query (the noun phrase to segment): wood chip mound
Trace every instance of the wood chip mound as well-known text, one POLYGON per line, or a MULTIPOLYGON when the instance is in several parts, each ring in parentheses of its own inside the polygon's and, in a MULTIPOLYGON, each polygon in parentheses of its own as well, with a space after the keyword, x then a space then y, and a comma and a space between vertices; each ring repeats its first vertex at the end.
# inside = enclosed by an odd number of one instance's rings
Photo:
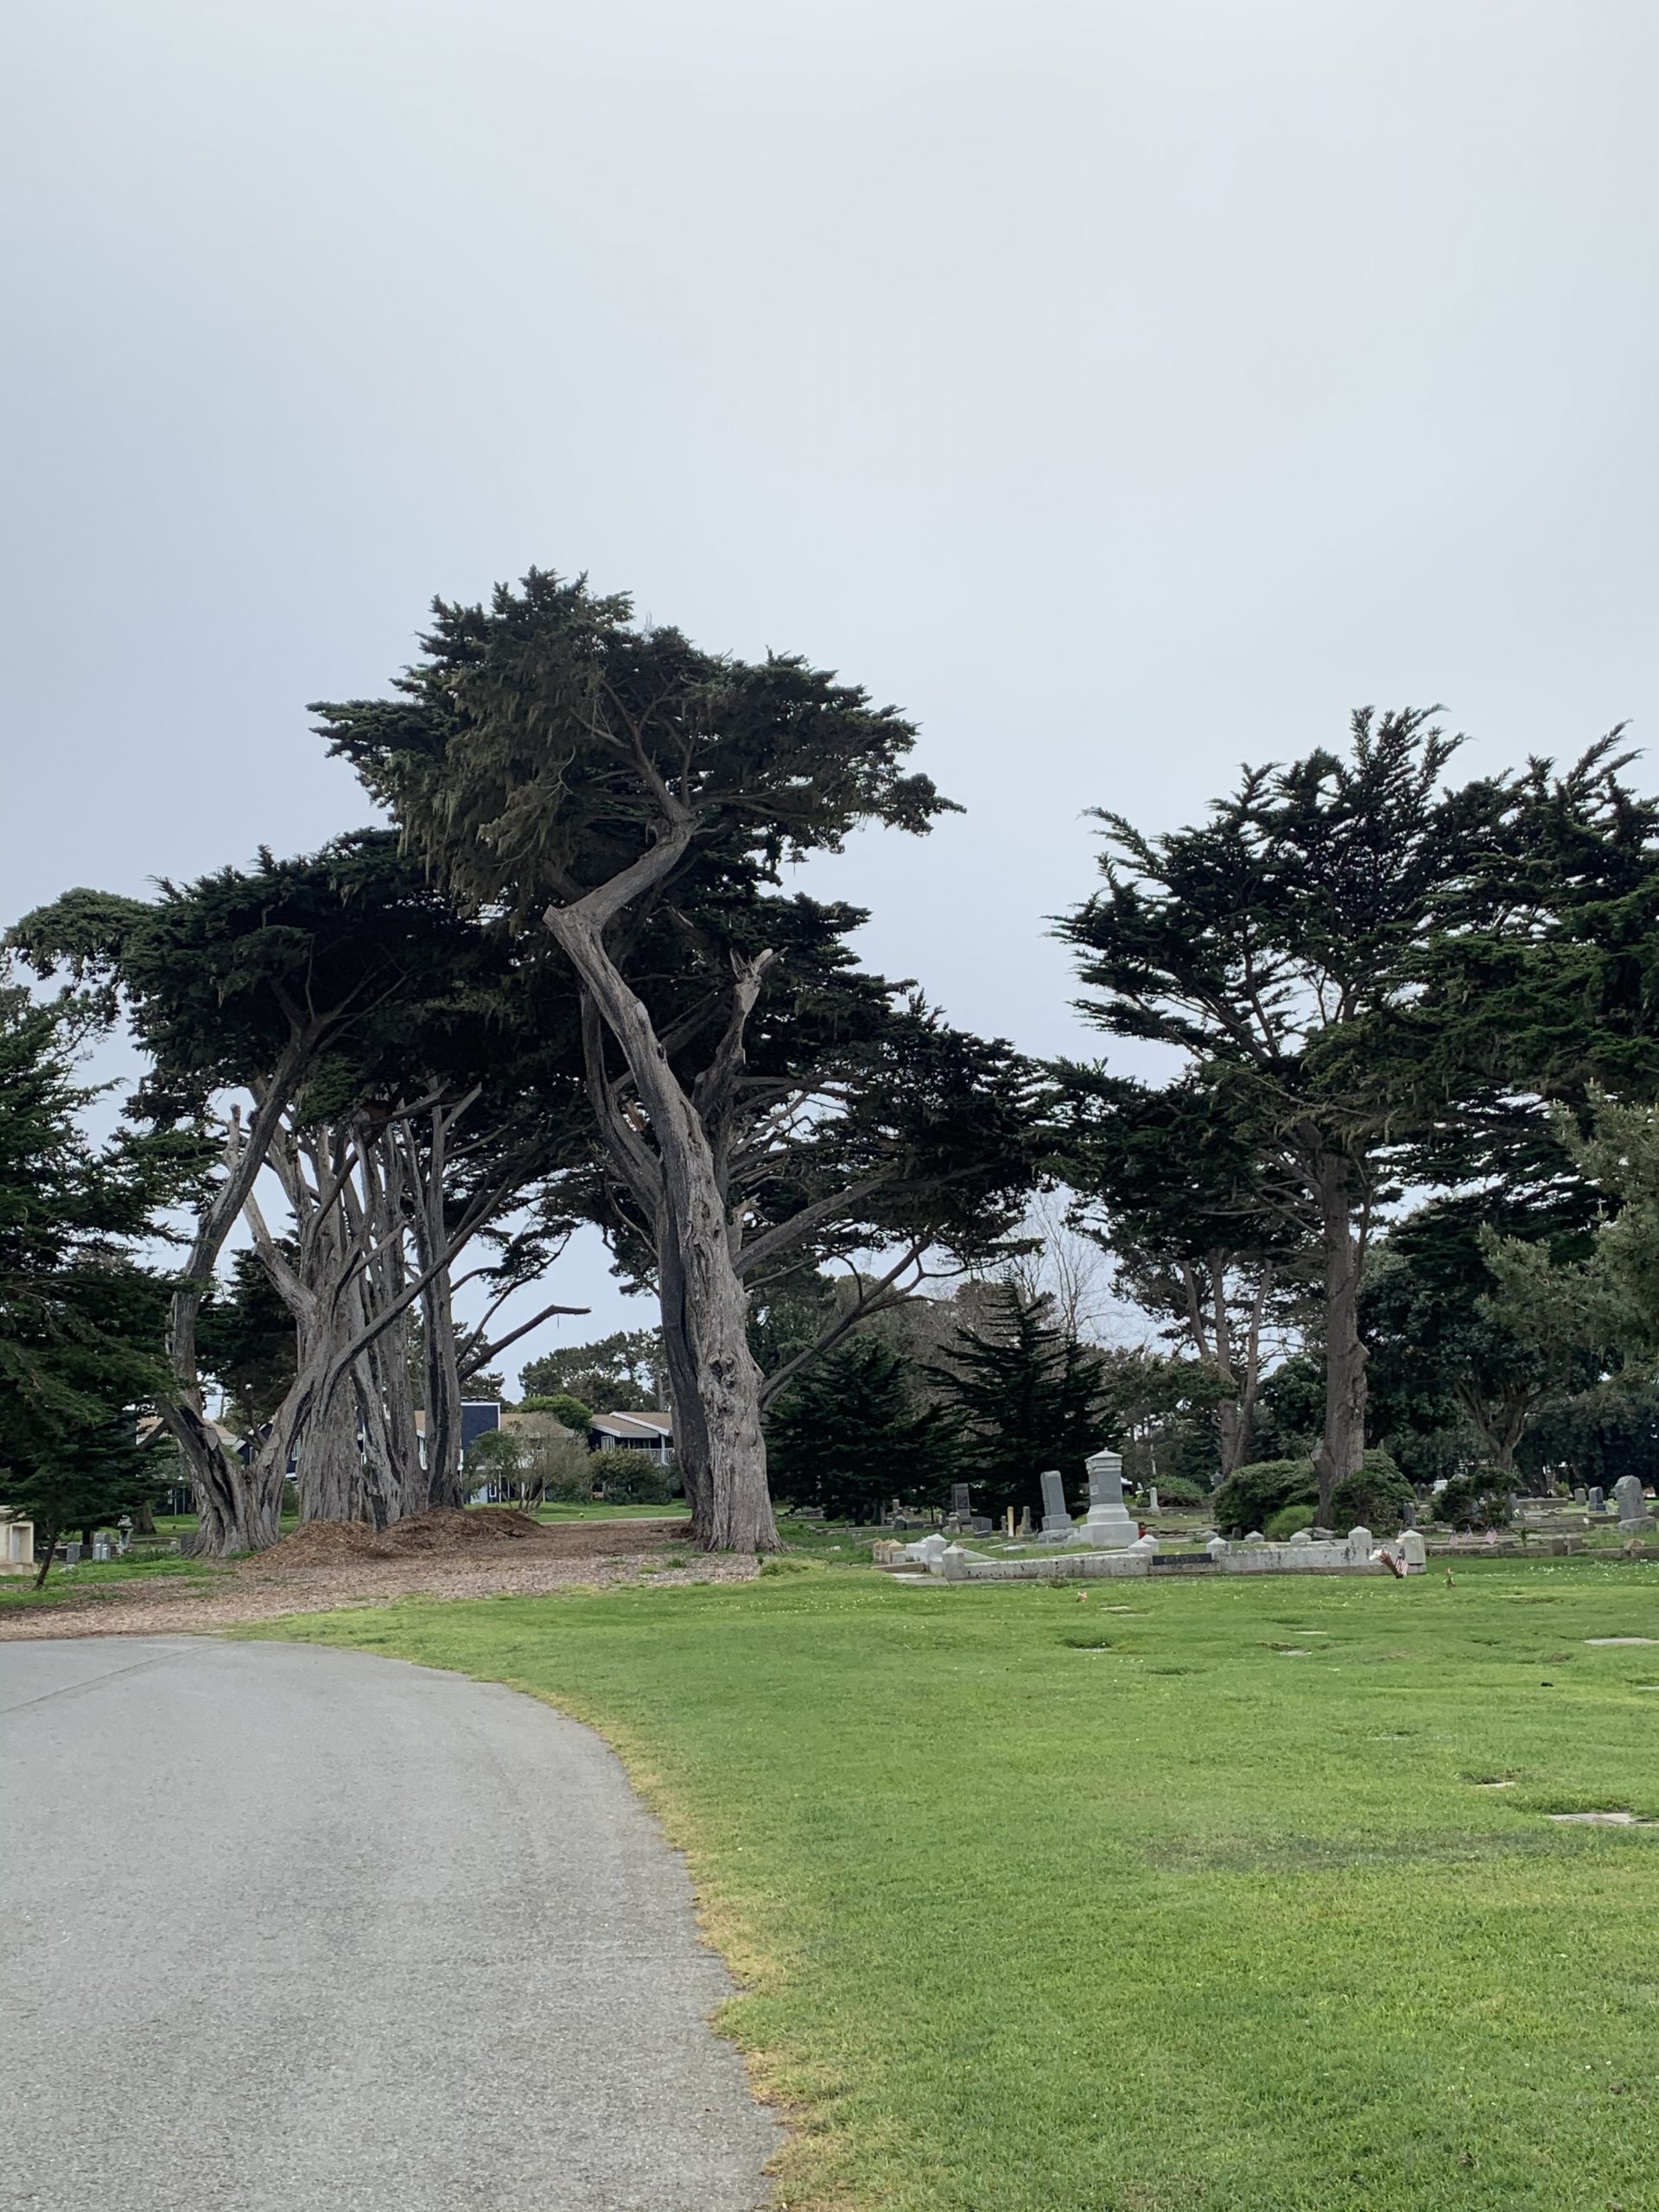
POLYGON ((385 1532, 382 1540, 394 1554, 443 1550, 457 1546, 529 1540, 546 1541, 552 1529, 525 1512, 509 1508, 476 1508, 470 1510, 437 1509, 397 1522, 385 1532))
POLYGON ((518 1509, 436 1509, 402 1520, 379 1533, 365 1523, 321 1521, 308 1522, 276 1544, 241 1562, 242 1567, 281 1568, 330 1563, 347 1559, 386 1559, 528 1540, 545 1541, 553 1531, 518 1509))

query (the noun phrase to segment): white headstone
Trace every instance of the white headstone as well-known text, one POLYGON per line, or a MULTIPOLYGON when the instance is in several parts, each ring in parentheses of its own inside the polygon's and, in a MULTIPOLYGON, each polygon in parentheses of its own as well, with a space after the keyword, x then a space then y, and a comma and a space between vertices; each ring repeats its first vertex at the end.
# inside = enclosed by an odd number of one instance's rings
POLYGON ((1427 1543, 1421 1530, 1413 1528, 1403 1532, 1400 1539, 1399 1547, 1400 1555, 1408 1570, 1427 1567, 1427 1543))
POLYGON ((1089 1511, 1079 1537, 1091 1549, 1126 1549, 1138 1540, 1139 1527, 1122 1503, 1122 1456, 1104 1447, 1085 1461, 1089 1479, 1089 1511))

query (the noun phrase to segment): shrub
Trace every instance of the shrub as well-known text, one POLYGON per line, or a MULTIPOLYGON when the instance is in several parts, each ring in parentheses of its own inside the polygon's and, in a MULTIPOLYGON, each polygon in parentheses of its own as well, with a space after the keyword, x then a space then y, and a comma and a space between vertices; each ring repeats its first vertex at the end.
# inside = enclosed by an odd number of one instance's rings
POLYGON ((677 1495, 680 1487, 675 1466, 660 1463, 653 1452, 625 1448, 601 1453, 590 1452, 585 1445, 580 1447, 588 1462, 590 1479, 599 1480, 607 1501, 621 1503, 664 1503, 677 1495))
POLYGON ((1490 1471, 1483 1471, 1452 1480, 1433 1501, 1434 1518, 1453 1528, 1474 1530, 1507 1527, 1510 1518, 1510 1494, 1490 1471))
POLYGON ((1331 1512, 1332 1525, 1340 1533, 1360 1525, 1378 1533, 1396 1531, 1403 1523, 1406 1512, 1414 1503, 1415 1493, 1390 1455, 1382 1449, 1366 1450, 1358 1472, 1338 1484, 1332 1493, 1331 1512))
POLYGON ((1160 1477, 1149 1485, 1157 1489, 1160 1509, 1168 1506, 1202 1506, 1207 1502, 1208 1493, 1196 1482, 1181 1476, 1160 1477))
POLYGON ((1316 1509, 1313 1505, 1297 1504, 1286 1507, 1269 1517, 1262 1531, 1269 1540, 1277 1542, 1287 1541, 1291 1536, 1313 1527, 1316 1509))
POLYGON ((1311 1459, 1281 1459, 1249 1463, 1236 1469, 1215 1491, 1211 1501, 1217 1529, 1230 1537, 1266 1530, 1266 1523, 1277 1513, 1292 1505, 1314 1505, 1317 1501, 1317 1484, 1311 1459))

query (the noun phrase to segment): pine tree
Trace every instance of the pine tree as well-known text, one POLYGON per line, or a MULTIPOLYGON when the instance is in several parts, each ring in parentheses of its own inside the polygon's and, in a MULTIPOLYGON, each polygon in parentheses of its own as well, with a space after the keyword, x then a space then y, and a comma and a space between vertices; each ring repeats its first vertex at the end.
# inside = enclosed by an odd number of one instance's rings
POLYGON ((958 1477, 976 1485, 976 1509, 998 1514, 1010 1505, 1040 1511, 1040 1476, 1046 1471, 1059 1469, 1071 1490, 1081 1496, 1084 1460, 1103 1443, 1100 1423, 1103 1381, 1100 1356, 1051 1320, 1052 1300, 1026 1297, 1012 1284, 998 1287, 991 1319, 983 1330, 964 1330, 944 1356, 948 1363, 929 1370, 963 1425, 956 1457, 958 1477))
POLYGON ((137 1410, 162 1380, 159 1348, 164 1286, 130 1259, 132 1243, 153 1232, 155 1210, 169 1194, 178 1154, 166 1147, 124 1137, 99 1151, 85 1136, 79 1117, 92 1095, 73 1080, 79 1011, 73 999, 40 1007, 0 976, 0 1501, 35 1520, 46 1562, 63 1526, 82 1526, 143 1500, 148 1486, 136 1452, 137 1410))
POLYGON ((854 1338, 809 1370, 778 1405, 768 1423, 767 1447, 773 1479, 779 1496, 798 1503, 817 1505, 830 1516, 868 1522, 893 1496, 920 1504, 939 1502, 950 1473, 951 1423, 936 1411, 917 1409, 910 1363, 901 1353, 872 1338, 854 1338))

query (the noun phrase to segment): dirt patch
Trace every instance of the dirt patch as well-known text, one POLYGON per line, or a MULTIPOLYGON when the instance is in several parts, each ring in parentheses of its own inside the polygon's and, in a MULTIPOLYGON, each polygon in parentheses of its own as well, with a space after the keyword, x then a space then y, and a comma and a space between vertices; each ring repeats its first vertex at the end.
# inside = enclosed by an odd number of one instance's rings
POLYGON ((358 1524, 313 1522, 269 1549, 200 1578, 158 1575, 74 1589, 53 1606, 0 1608, 0 1640, 207 1630, 298 1613, 390 1604, 415 1594, 443 1600, 543 1594, 578 1586, 605 1586, 649 1579, 652 1586, 752 1580, 758 1569, 753 1556, 696 1554, 684 1542, 684 1521, 542 1523, 507 1509, 423 1514, 380 1534, 358 1524))
POLYGON ((242 1571, 268 1571, 355 1558, 391 1558, 547 1540, 557 1532, 518 1510, 489 1508, 477 1510, 435 1509, 396 1523, 379 1533, 363 1523, 319 1522, 305 1524, 270 1548, 239 1563, 242 1571))

